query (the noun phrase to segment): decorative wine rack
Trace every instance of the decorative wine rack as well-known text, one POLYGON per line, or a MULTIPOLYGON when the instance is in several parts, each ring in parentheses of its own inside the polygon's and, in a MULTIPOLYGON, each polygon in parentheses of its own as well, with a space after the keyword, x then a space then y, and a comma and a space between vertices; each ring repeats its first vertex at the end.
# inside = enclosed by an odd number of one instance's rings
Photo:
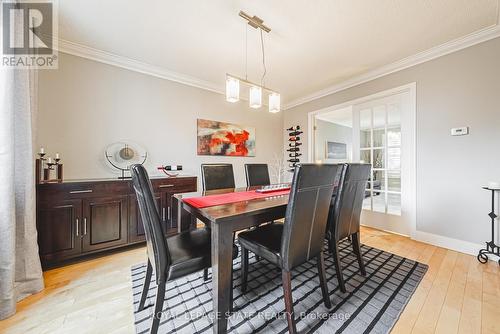
POLYGON ((287 149, 286 149, 288 153, 289 171, 293 172, 298 163, 300 163, 300 157, 303 153, 300 153, 300 147, 302 144, 300 140, 300 136, 303 132, 298 124, 297 126, 288 128, 286 131, 288 131, 289 141, 287 149))

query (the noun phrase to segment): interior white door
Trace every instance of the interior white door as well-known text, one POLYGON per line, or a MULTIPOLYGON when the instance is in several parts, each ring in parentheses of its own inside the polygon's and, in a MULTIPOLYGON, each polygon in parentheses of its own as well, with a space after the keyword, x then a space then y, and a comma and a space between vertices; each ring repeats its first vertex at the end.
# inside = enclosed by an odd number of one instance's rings
POLYGON ((404 91, 387 96, 373 99, 368 101, 353 105, 353 160, 372 164, 372 169, 365 196, 361 221, 364 225, 405 235, 411 235, 414 228, 415 196, 414 172, 415 164, 415 127, 414 106, 412 106, 412 95, 410 91, 404 91))

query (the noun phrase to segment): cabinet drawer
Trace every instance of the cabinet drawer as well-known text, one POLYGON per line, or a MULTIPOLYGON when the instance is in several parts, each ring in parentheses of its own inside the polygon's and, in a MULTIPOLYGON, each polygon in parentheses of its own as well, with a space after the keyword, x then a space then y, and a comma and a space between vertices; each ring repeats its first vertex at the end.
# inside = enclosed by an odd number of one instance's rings
POLYGON ((182 178, 178 178, 173 177, 173 178, 152 179, 153 192, 177 192, 196 191, 196 178, 188 178, 184 177, 182 178))
POLYGON ((98 196, 109 196, 109 194, 118 195, 126 195, 131 192, 129 182, 125 181, 120 181, 99 182, 76 182, 56 184, 42 184, 38 185, 38 199, 42 202, 46 199, 79 199, 98 196))

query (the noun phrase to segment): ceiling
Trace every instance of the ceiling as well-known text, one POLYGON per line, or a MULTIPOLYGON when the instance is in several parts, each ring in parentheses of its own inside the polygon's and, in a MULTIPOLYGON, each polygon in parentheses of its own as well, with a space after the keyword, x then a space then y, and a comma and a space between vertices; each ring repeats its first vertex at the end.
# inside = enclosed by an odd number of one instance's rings
POLYGON ((336 124, 348 127, 352 127, 353 120, 352 105, 347 107, 327 112, 316 115, 315 117, 320 120, 336 124))
MULTIPOLYGON (((287 1, 253 0, 222 0, 146 1, 114 0, 65 0, 59 2, 59 35, 61 39, 114 54, 170 71, 211 83, 216 87, 223 87, 226 72, 241 76, 245 74, 245 22, 238 15, 239 9, 261 17, 272 30, 265 38, 267 67, 265 85, 280 92, 284 103, 297 99, 377 68, 496 24, 498 20, 498 0, 377 0, 291 0, 287 1)), ((260 43, 258 31, 248 27, 248 78, 258 82, 262 74, 260 43)))

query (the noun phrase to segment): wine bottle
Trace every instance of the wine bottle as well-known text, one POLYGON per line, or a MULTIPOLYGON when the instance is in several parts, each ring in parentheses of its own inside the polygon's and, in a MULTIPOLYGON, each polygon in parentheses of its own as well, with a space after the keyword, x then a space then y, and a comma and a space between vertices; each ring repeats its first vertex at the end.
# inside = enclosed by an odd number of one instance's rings
POLYGON ((289 141, 300 141, 300 137, 296 136, 295 137, 291 137, 290 136, 289 141))
POLYGON ((183 165, 167 165, 163 166, 163 169, 167 171, 179 171, 183 169, 182 166, 183 165))
POLYGON ((294 132, 290 132, 289 135, 289 136, 293 137, 291 136, 297 136, 303 133, 302 131, 292 131, 294 132))

